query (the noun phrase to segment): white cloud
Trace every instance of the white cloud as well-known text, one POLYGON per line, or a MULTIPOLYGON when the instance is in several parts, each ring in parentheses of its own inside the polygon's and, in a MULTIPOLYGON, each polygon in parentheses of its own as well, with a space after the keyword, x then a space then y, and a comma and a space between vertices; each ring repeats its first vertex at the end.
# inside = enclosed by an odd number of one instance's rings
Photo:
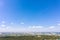
POLYGON ((29 26, 29 28, 36 28, 34 29, 39 28, 43 28, 43 26, 29 26))
POLYGON ((12 21, 11 24, 14 24, 12 21))
POLYGON ((0 27, 0 31, 1 29, 0 33, 1 31, 4 32, 60 32, 60 27, 52 26, 48 27, 38 26, 30 26, 26 28, 19 27, 21 28, 17 27, 19 28, 14 27, 10 27, 8 26, 6 27, 0 27))
POLYGON ((0 27, 0 32, 26 32, 26 29, 22 28, 18 28, 6 27, 2 28, 4 27, 0 27))
POLYGON ((2 21, 2 23, 5 23, 5 21, 2 21))
POLYGON ((57 25, 60 26, 60 23, 57 25))
POLYGON ((48 28, 52 29, 56 27, 55 26, 51 26, 48 28))
POLYGON ((6 27, 6 29, 10 29, 12 27, 6 27))
POLYGON ((1 27, 5 27, 7 25, 2 24, 4 25, 1 25, 1 27))
POLYGON ((42 25, 42 28, 39 28, 39 25, 38 27, 32 26, 34 27, 29 26, 30 30, 29 28, 30 31, 41 32, 60 32, 60 27, 56 26, 55 26, 43 27, 42 25))
POLYGON ((22 24, 24 24, 24 22, 19 23, 22 24))

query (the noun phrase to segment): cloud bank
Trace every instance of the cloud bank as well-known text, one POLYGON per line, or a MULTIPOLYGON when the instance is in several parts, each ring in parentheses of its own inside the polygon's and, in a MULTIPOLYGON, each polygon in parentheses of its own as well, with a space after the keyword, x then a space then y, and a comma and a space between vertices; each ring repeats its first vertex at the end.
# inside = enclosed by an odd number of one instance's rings
MULTIPOLYGON (((37 26, 33 25, 34 26, 23 27, 21 26, 17 27, 9 26, 5 25, 5 21, 0 22, 2 23, 0 26, 0 32, 60 32, 60 23, 58 24, 56 25, 58 26, 47 26, 49 27, 39 26, 41 25, 37 26)), ((24 24, 24 22, 19 23, 22 24, 24 24)), ((13 22, 10 24, 15 24, 13 22)))
POLYGON ((60 27, 58 26, 59 27, 53 26, 48 27, 36 26, 30 26, 26 28, 19 27, 21 28, 8 27, 0 27, 0 32, 60 32, 60 27))

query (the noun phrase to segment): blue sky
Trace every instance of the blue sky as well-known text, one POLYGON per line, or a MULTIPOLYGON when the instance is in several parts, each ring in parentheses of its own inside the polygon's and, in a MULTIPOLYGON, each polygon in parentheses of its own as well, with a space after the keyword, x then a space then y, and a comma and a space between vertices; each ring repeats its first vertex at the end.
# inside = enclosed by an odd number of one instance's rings
MULTIPOLYGON (((9 27, 10 30, 11 31, 11 29, 13 30, 14 29, 14 30, 17 30, 19 28, 19 31, 21 29, 27 28, 25 29, 26 30, 26 29, 32 29, 34 27, 37 28, 37 27, 40 28, 40 27, 42 28, 43 27, 43 29, 45 29, 45 30, 51 30, 49 28, 51 27, 51 28, 54 28, 55 27, 55 28, 59 28, 59 25, 60 25, 60 0, 0 0, 0 26, 2 30, 3 28, 9 27), (43 26, 41 27, 41 26, 43 26), (4 27, 2 28, 2 27, 4 27), (11 28, 11 29, 10 28, 11 28), (15 28, 16 28, 16 29, 15 28), (46 29, 47 28, 47 29, 46 29)), ((40 30, 45 31, 41 29, 39 29, 39 32, 40 30)), ((36 28, 35 31, 38 31, 36 28)), ((8 29, 5 29, 7 31, 8 29)), ((55 30, 53 29, 55 31, 55 30)), ((57 31, 57 29, 56 30, 57 31)), ((4 31, 4 30, 3 30, 4 31)), ((30 30, 29 31, 30 31, 30 30)))

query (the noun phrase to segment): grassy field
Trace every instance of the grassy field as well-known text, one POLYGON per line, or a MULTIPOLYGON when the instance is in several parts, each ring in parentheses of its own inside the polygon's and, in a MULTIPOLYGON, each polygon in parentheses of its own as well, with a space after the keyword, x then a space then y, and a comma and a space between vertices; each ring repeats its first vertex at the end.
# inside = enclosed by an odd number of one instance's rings
POLYGON ((51 36, 45 35, 41 35, 39 36, 12 36, 4 37, 0 37, 0 40, 46 40, 44 39, 49 40, 55 40, 60 38, 59 36, 51 36))

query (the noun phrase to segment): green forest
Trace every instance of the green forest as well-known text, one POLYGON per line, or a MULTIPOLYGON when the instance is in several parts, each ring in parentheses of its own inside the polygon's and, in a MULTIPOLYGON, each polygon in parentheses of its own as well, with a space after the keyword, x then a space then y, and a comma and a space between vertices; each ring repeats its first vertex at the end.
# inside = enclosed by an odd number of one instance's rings
POLYGON ((34 36, 12 36, 0 37, 0 40, 55 40, 59 39, 60 40, 60 36, 56 36, 52 35, 53 36, 43 35, 38 35, 34 36))

